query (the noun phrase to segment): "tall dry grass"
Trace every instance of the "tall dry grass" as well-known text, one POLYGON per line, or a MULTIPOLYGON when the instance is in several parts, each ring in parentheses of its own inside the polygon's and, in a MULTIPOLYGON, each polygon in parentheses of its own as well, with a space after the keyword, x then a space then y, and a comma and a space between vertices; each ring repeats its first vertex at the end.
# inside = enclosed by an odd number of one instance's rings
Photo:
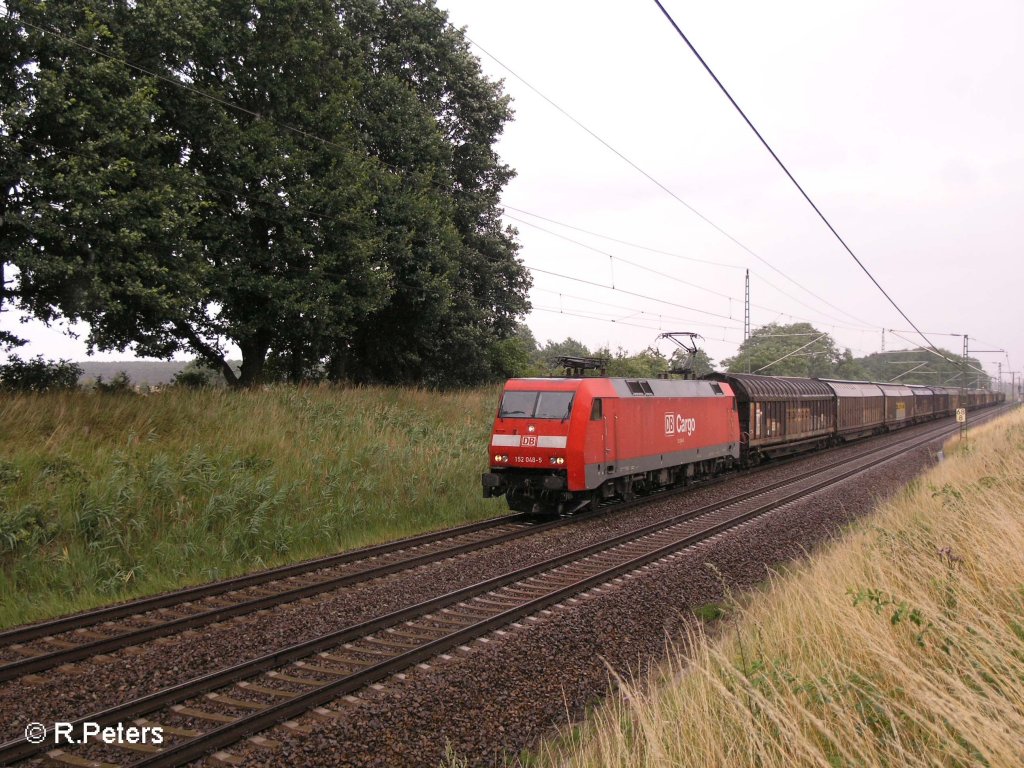
POLYGON ((278 388, 251 392, 171 391, 149 396, 80 393, 0 396, 0 627, 90 606, 504 513, 505 505, 480 498, 479 473, 486 465, 487 441, 498 393, 494 388, 441 394, 412 388, 278 388))
POLYGON ((966 445, 953 440, 946 448, 947 459, 839 542, 790 572, 777 574, 764 591, 736 605, 735 626, 714 640, 699 631, 684 640, 690 651, 673 656, 653 685, 628 685, 584 727, 543 747, 536 763, 563 766, 751 766, 1024 766, 1024 412, 1020 411, 972 432, 966 445))

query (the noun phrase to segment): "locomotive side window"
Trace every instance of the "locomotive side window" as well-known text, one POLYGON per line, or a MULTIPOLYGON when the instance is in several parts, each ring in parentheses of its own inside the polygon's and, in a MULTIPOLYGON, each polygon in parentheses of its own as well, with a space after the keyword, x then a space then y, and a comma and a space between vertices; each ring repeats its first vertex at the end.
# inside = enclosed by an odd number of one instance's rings
POLYGON ((506 391, 503 395, 499 411, 499 418, 567 419, 571 413, 574 392, 506 391))
POLYGON ((626 381, 627 388, 628 388, 632 395, 653 395, 653 391, 649 383, 645 381, 638 380, 636 381, 626 381))
POLYGON ((592 401, 591 421, 600 421, 603 417, 603 402, 601 398, 594 398, 593 403, 592 401))

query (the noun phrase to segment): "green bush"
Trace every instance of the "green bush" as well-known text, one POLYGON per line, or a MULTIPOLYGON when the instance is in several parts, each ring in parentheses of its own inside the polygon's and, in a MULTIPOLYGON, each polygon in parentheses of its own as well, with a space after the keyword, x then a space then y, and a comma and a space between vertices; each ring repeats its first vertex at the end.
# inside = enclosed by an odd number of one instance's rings
POLYGON ((211 374, 207 371, 194 367, 183 369, 174 376, 172 386, 188 389, 200 389, 211 385, 211 374))
POLYGON ((130 378, 125 371, 120 371, 108 382, 104 381, 102 376, 97 376, 94 385, 94 389, 98 392, 109 394, 121 394, 134 393, 135 390, 130 378))
POLYGON ((0 366, 0 389, 19 392, 38 392, 77 389, 78 381, 83 372, 81 367, 67 360, 53 361, 45 360, 40 354, 30 360, 24 360, 13 354, 8 363, 0 366))

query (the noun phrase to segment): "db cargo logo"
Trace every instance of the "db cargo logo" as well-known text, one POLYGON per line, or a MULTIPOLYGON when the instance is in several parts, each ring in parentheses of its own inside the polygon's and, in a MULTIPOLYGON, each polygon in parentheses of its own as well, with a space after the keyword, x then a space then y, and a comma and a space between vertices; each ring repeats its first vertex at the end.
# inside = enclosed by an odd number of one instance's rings
POLYGON ((665 413, 665 435, 683 434, 690 436, 696 431, 696 419, 685 417, 681 414, 665 413))
POLYGON ((536 435, 528 435, 522 437, 521 445, 524 447, 536 447, 538 439, 536 435))

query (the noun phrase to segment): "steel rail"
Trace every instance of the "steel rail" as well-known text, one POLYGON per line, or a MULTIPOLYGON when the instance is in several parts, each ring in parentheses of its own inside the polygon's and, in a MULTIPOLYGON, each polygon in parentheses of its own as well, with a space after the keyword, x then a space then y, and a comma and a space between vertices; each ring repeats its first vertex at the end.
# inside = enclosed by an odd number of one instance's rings
POLYGON ((0 631, 0 645, 8 645, 89 627, 103 622, 138 614, 277 580, 416 547, 502 525, 528 522, 530 515, 519 513, 472 523, 315 559, 292 564, 161 594, 11 629, 0 631))
POLYGON ((571 520, 559 519, 510 531, 479 541, 474 541, 382 565, 368 570, 338 576, 301 586, 289 588, 273 594, 245 600, 233 605, 215 607, 192 614, 171 619, 149 627, 134 629, 106 638, 87 641, 73 647, 36 655, 0 664, 0 682, 124 648, 160 637, 203 626, 377 578, 469 552, 485 548, 568 524, 571 520))

